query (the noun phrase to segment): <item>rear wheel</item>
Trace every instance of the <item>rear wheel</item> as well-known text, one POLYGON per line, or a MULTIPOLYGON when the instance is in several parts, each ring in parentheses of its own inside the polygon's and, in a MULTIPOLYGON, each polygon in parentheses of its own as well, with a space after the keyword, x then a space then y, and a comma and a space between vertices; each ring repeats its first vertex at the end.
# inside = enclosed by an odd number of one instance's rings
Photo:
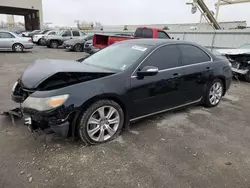
POLYGON ((14 44, 12 48, 14 50, 12 51, 19 52, 23 52, 24 47, 22 46, 24 45, 17 43, 19 44, 14 44))
POLYGON ((214 107, 218 105, 221 100, 222 96, 223 96, 224 86, 221 80, 219 79, 215 79, 208 87, 206 92, 205 101, 205 105, 208 107, 214 107))
POLYGON ((83 48, 81 44, 77 44, 74 46, 74 50, 77 52, 82 52, 83 50, 83 48))
POLYGON ((245 77, 245 81, 250 82, 250 71, 249 71, 243 76, 245 77))
POLYGON ((57 41, 51 41, 50 43, 50 47, 53 48, 58 48, 59 45, 57 41))
POLYGON ((100 100, 91 105, 81 116, 80 118, 80 122, 78 127, 78 131, 81 138, 83 142, 87 144, 94 145, 104 143, 109 141, 117 137, 119 134, 123 126, 124 122, 124 114, 122 109, 116 102, 109 100, 100 100))

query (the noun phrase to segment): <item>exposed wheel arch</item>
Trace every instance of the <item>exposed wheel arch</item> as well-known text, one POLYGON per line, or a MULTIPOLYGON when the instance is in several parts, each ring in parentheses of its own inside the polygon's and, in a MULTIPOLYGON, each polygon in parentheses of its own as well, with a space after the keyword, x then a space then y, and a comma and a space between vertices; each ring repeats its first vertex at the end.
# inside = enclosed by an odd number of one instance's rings
POLYGON ((111 100, 117 103, 122 109, 124 113, 125 120, 124 127, 129 123, 130 117, 129 113, 128 108, 124 101, 123 101, 115 94, 100 94, 102 95, 95 96, 84 102, 79 108, 79 110, 75 113, 74 118, 72 122, 72 135, 74 138, 77 132, 77 127, 76 127, 79 122, 79 119, 82 113, 84 113, 84 111, 94 103, 100 100, 111 100))

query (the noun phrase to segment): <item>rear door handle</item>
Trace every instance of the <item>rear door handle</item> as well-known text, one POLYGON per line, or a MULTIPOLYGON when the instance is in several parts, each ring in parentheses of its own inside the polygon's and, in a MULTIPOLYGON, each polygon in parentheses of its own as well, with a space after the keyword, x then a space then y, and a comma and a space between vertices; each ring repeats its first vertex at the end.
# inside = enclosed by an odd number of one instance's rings
POLYGON ((172 77, 172 78, 176 78, 181 76, 181 74, 179 73, 174 73, 172 77))
POLYGON ((210 67, 206 67, 206 71, 209 71, 213 69, 210 67))

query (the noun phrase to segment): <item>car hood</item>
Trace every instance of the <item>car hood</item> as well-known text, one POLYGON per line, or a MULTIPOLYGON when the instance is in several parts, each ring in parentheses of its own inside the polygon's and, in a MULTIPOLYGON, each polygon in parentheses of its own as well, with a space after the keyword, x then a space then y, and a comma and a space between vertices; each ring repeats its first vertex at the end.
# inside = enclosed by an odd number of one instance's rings
POLYGON ((225 54, 230 55, 235 55, 246 54, 250 54, 250 49, 220 49, 216 50, 216 51, 223 55, 227 55, 225 54))
POLYGON ((67 60, 58 60, 47 59, 43 60, 37 60, 25 70, 20 79, 21 83, 25 89, 35 89, 42 84, 44 88, 50 86, 55 86, 55 83, 52 84, 48 82, 56 82, 58 86, 64 84, 68 84, 78 82, 87 81, 110 75, 114 73, 113 71, 106 69, 93 66, 75 61, 67 60), (44 85, 43 82, 47 82, 44 85))

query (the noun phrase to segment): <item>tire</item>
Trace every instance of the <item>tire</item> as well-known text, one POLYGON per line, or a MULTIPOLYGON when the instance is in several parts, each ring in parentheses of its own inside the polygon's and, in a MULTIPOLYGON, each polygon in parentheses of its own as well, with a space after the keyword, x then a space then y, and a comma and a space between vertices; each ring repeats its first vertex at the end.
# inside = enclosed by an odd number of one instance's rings
POLYGON ((59 44, 57 41, 51 41, 50 43, 50 47, 55 49, 58 48, 59 44))
POLYGON ((221 80, 222 79, 215 79, 207 88, 204 100, 205 104, 205 106, 209 107, 213 107, 217 106, 220 102, 222 98, 224 89, 224 86, 221 80))
POLYGON ((12 48, 14 52, 19 52, 17 53, 23 52, 24 48, 22 44, 18 43, 14 44, 12 48))
POLYGON ((83 50, 83 48, 81 44, 77 44, 74 46, 74 50, 77 52, 82 52, 83 50))
POLYGON ((246 82, 250 82, 250 71, 248 71, 244 76, 246 82))
POLYGON ((80 117, 78 127, 78 132, 82 141, 88 145, 95 145, 104 143, 109 141, 112 140, 118 136, 124 124, 124 114, 122 108, 115 102, 111 100, 100 100, 94 103, 85 110, 80 117), (90 121, 91 118, 93 123, 91 123, 90 121), (103 115, 101 117, 101 115, 103 111, 103 115), (109 112, 113 112, 114 113, 109 113, 109 112))
POLYGON ((44 40, 43 39, 39 39, 37 43, 38 45, 42 46, 46 43, 42 41, 44 40))

